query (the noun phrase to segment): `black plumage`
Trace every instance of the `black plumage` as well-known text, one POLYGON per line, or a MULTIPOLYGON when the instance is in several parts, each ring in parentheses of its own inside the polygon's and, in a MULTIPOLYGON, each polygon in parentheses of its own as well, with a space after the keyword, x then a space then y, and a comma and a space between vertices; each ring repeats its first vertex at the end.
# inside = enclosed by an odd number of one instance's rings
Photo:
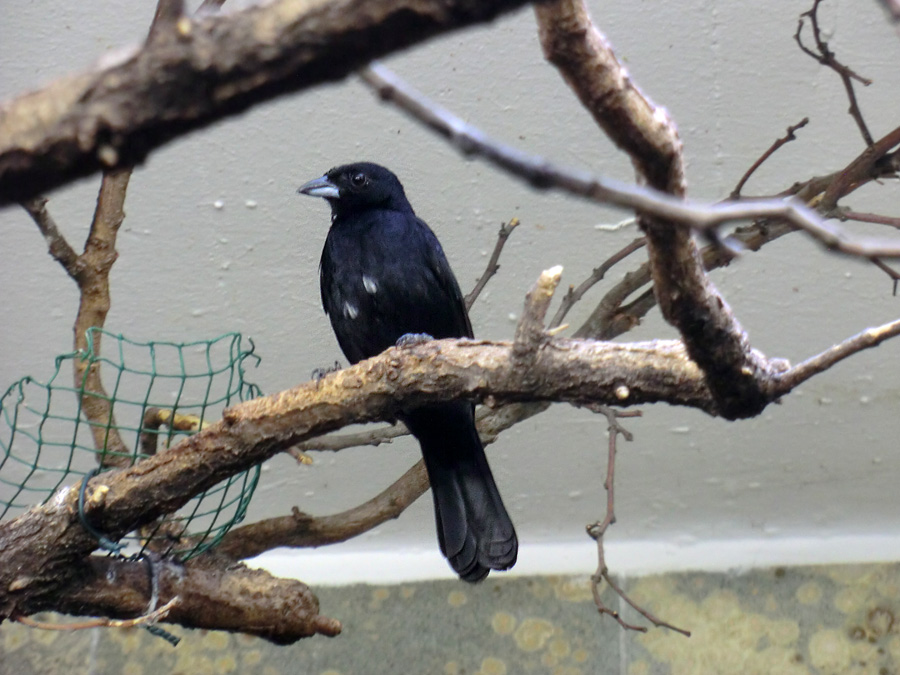
MULTIPOLYGON (((332 222, 321 257, 320 278, 322 301, 342 350, 352 364, 378 354, 408 334, 427 334, 435 338, 472 337, 473 333, 460 289, 438 240, 427 224, 416 216, 397 177, 386 168, 370 163, 357 163, 338 167, 300 187, 299 192, 328 199, 332 212, 332 222)), ((461 578, 471 582, 482 580, 491 569, 508 569, 515 563, 518 545, 515 530, 500 497, 474 424, 474 404, 462 401, 415 408, 400 415, 421 446, 432 489, 440 549, 461 578)))

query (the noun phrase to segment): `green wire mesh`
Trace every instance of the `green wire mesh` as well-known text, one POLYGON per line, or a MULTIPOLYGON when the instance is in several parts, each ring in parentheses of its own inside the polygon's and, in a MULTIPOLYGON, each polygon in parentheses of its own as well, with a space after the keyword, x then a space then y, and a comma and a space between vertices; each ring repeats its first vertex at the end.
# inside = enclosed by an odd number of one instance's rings
MULTIPOLYGON (((181 438, 221 418, 223 408, 261 394, 258 388, 245 380, 244 365, 249 357, 258 362, 252 346, 244 350, 240 334, 227 334, 213 340, 187 343, 133 341, 121 336, 94 328, 88 330, 88 349, 57 357, 53 377, 45 384, 27 376, 10 386, 0 401, 0 519, 15 516, 38 503, 46 502, 62 485, 70 485, 98 467, 131 465, 156 452, 165 452, 181 438), (86 391, 88 373, 98 366, 108 397, 86 391), (75 360, 85 360, 85 376, 77 386, 73 386, 75 360), (82 407, 105 410, 102 419, 89 420, 82 407), (144 422, 151 417, 168 419, 165 425, 144 422), (103 337, 103 355, 95 348, 103 337), (116 434, 122 439, 116 448, 116 434)), ((258 467, 229 478, 191 500, 182 509, 123 539, 130 551, 141 554, 148 550, 185 560, 215 546, 231 527, 242 520, 259 477, 258 467)))

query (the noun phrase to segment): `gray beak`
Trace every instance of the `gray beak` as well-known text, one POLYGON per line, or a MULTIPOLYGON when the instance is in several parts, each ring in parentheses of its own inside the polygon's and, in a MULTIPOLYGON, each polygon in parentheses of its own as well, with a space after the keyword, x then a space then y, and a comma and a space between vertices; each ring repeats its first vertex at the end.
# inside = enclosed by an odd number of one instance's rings
POLYGON ((340 195, 338 187, 328 179, 327 174, 318 178, 312 180, 299 187, 298 192, 302 194, 330 199, 338 199, 340 195))

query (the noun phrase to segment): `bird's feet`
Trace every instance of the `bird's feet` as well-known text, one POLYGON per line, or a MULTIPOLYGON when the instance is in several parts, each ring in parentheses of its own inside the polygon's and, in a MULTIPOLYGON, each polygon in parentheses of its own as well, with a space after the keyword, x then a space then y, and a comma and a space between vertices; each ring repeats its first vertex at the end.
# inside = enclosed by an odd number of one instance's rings
POLYGON ((329 367, 317 368, 311 372, 311 379, 315 380, 317 384, 329 374, 341 370, 341 364, 336 360, 333 365, 329 367))
POLYGON ((397 347, 403 348, 407 348, 416 346, 426 342, 433 341, 434 337, 426 333, 408 333, 401 336, 395 343, 397 347))

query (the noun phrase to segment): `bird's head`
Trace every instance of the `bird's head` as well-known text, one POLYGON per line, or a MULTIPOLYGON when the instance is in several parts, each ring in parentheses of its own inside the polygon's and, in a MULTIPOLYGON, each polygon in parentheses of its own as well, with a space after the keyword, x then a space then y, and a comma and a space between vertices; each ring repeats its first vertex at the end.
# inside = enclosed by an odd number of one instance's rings
POLYGON ((377 164, 366 162, 361 162, 335 167, 322 176, 305 183, 297 191, 305 195, 322 197, 329 201, 334 217, 373 208, 381 208, 404 211, 412 211, 401 183, 391 171, 377 164))

